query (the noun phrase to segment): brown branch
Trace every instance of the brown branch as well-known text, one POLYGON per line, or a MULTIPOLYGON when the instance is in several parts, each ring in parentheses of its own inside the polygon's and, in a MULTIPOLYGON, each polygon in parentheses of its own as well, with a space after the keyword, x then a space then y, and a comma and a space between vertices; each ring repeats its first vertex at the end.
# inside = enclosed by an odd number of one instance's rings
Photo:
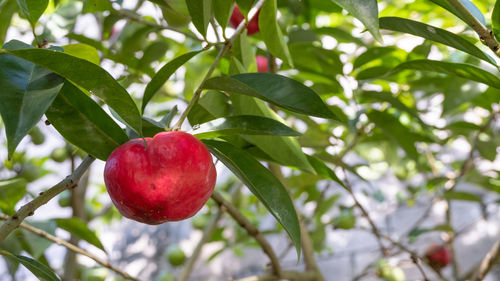
MULTIPOLYGON (((232 44, 241 33, 248 24, 248 21, 242 21, 236 29, 233 35, 224 43, 224 47, 220 50, 211 66, 205 75, 199 87, 195 91, 191 100, 187 107, 181 115, 179 119, 173 127, 172 126, 173 130, 179 130, 182 124, 186 118, 189 112, 196 103, 200 97, 203 90, 203 85, 209 78, 215 70, 218 63, 229 49, 231 48, 232 44)), ((254 16, 264 3, 264 0, 259 0, 254 6, 250 12, 249 15, 250 18, 254 16)))
POLYGON ((282 274, 281 278, 275 275, 270 275, 252 276, 241 279, 235 280, 236 281, 273 281, 280 280, 285 279, 283 280, 298 281, 315 281, 317 276, 316 277, 316 272, 312 271, 301 272, 297 271, 283 271, 282 274))
POLYGON ((39 207, 45 204, 50 200, 63 191, 67 189, 74 188, 77 186, 79 180, 84 173, 95 159, 88 155, 80 164, 74 172, 63 180, 46 191, 44 192, 40 192, 39 196, 23 206, 0 227, 0 245, 4 240, 13 230, 17 228, 26 217, 32 216, 39 207))
POLYGON ((229 215, 242 227, 246 230, 249 235, 253 237, 261 247, 265 254, 269 257, 273 271, 275 276, 282 276, 282 270, 278 259, 274 251, 269 243, 262 234, 243 214, 231 203, 224 199, 222 195, 218 192, 214 191, 211 197, 216 203, 220 205, 223 210, 228 212, 229 215))
POLYGON ((472 29, 478 34, 480 39, 483 44, 487 46, 498 56, 500 56, 498 52, 500 48, 498 43, 495 39, 492 31, 488 30, 470 11, 466 8, 460 0, 448 0, 449 4, 455 8, 461 14, 466 18, 467 22, 472 29))
POLYGON ((380 231, 371 218, 369 214, 364 207, 359 201, 354 194, 352 186, 347 178, 347 174, 345 169, 342 167, 345 177, 343 182, 347 188, 347 189, 354 201, 356 206, 360 209, 364 217, 366 218, 370 225, 373 233, 376 237, 380 248, 382 253, 385 257, 389 255, 389 251, 388 250, 384 245, 382 241, 382 236, 380 231))
MULTIPOLYGON (((117 273, 126 279, 130 280, 139 281, 141 280, 135 278, 131 276, 127 273, 112 265, 109 262, 102 259, 79 247, 51 234, 44 231, 22 221, 19 225, 23 228, 37 235, 53 242, 57 244, 65 247, 71 251, 86 256, 91 259, 103 266, 117 273)), ((4 214, 0 214, 0 220, 7 220, 10 218, 4 214)))
POLYGON ((486 255, 479 265, 479 267, 471 279, 471 281, 480 281, 484 279, 494 264, 500 262, 500 241, 499 241, 495 243, 495 244, 486 255))

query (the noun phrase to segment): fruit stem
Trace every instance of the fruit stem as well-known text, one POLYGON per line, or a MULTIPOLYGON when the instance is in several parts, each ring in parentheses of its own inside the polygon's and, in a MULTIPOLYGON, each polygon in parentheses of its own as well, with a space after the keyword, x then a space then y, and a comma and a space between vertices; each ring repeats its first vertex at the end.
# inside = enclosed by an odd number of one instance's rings
MULTIPOLYGON (((224 47, 220 50, 214 61, 199 86, 196 90, 191 100, 179 119, 173 127, 173 130, 179 130, 181 127, 189 112, 199 99, 201 94, 203 90, 204 83, 208 80, 215 70, 218 63, 229 49, 230 49, 233 43, 247 25, 249 23, 246 21, 242 21, 238 26, 235 31, 233 35, 224 43, 224 47)), ((252 9, 249 14, 249 18, 252 18, 264 4, 265 0, 259 0, 252 9)))

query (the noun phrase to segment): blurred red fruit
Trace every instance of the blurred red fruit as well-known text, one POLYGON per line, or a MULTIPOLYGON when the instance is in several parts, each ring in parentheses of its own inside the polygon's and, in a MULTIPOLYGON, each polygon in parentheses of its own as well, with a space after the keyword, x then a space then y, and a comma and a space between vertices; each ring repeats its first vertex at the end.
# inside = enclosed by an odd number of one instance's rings
POLYGON ((257 68, 258 72, 269 72, 268 64, 268 60, 266 57, 259 55, 256 56, 257 68))
POLYGON ((452 254, 448 246, 444 245, 432 244, 427 250, 425 254, 425 255, 428 260, 430 265, 435 269, 440 270, 450 264, 452 260, 452 254))
MULTIPOLYGON (((235 5, 233 12, 230 18, 230 23, 233 28, 237 28, 239 24, 243 21, 245 17, 244 16, 239 9, 237 5, 235 5)), ((247 30, 247 34, 250 35, 259 32, 258 19, 259 14, 259 10, 255 15, 249 22, 246 28, 247 30)))

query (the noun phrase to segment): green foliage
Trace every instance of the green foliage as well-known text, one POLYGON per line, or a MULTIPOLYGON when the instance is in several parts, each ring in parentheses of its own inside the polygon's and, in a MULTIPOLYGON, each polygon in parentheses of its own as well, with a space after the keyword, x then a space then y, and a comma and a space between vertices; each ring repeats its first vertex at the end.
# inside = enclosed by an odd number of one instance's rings
MULTIPOLYGON (((0 159, 0 209, 2 214, 13 215, 21 203, 38 196, 38 180, 51 173, 67 171, 88 154, 105 162, 115 148, 132 138, 149 137, 170 128, 187 130, 205 143, 220 162, 217 167, 220 177, 216 190, 231 202, 265 236, 279 234, 290 237, 292 246, 301 251, 300 216, 309 233, 313 250, 323 255, 336 255, 328 243, 332 231, 358 231, 364 223, 358 204, 346 205, 351 194, 365 197, 361 204, 411 208, 423 203, 464 201, 487 210, 500 190, 500 172, 497 167, 499 145, 498 122, 500 91, 499 55, 494 46, 484 46, 500 35, 500 1, 480 1, 460 0, 462 10, 453 1, 317 0, 300 1, 266 0, 149 0, 154 16, 144 15, 143 1, 131 9, 125 9, 124 1, 90 0, 0 0, 0 44, 6 42, 0 51, 0 105, 2 146, 8 159, 0 159), (245 28, 229 42, 235 28, 227 25, 236 3, 245 17, 256 3, 263 4, 259 12, 259 32, 248 36, 245 28), (77 32, 83 18, 90 18, 96 34, 77 32), (396 192, 371 180, 398 180, 396 192), (266 58, 268 73, 258 73, 257 56, 266 58), (479 33, 476 20, 494 33, 479 33), (56 136, 67 142, 59 147, 52 146, 56 136), (360 192, 359 181, 374 187, 360 192), (14 37, 19 34, 31 41, 21 42, 14 37), (462 190, 461 183, 469 183, 472 189, 462 190), (276 224, 263 223, 267 218, 276 219, 276 224)), ((28 222, 33 226, 55 236, 59 229, 104 251, 98 234, 88 227, 94 223, 107 224, 121 218, 96 179, 91 178, 87 195, 72 197, 70 191, 58 195, 60 208, 75 208, 75 198, 83 205, 82 216, 28 222)), ((53 242, 20 227, 3 242, 1 253, 8 261, 11 275, 21 263, 43 280, 58 280, 48 265, 47 249, 53 242)), ((206 241, 222 245, 204 262, 208 263, 230 249, 237 257, 245 257, 245 250, 259 246, 242 226, 223 215, 206 241)), ((434 225, 416 225, 400 240, 403 244, 418 241, 422 234, 433 232, 462 235, 444 216, 443 221, 434 225)), ((206 229, 214 219, 219 207, 210 200, 191 223, 196 230, 206 229)), ((404 272, 383 259, 372 273, 386 280, 404 280, 404 272)), ((74 279, 103 280, 111 270, 81 265, 74 279)), ((177 248, 174 262, 163 248, 172 266, 182 265, 187 256, 177 248)), ((173 280, 175 271, 166 277, 173 280)))

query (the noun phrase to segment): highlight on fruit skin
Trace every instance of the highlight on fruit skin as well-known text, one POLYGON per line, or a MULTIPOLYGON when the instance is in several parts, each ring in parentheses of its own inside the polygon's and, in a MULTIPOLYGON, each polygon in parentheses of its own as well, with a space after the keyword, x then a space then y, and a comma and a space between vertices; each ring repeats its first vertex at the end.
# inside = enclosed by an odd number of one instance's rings
POLYGON ((216 180, 216 171, 211 155, 205 145, 199 140, 187 133, 179 131, 160 132, 152 138, 136 139, 131 140, 121 145, 114 150, 106 161, 104 176, 105 185, 113 203, 123 216, 144 223, 154 225, 170 221, 178 221, 192 217, 202 208, 213 192, 216 180))
MULTIPOLYGON (((235 5, 232 13, 230 19, 230 23, 233 28, 237 28, 242 21, 244 21, 245 17, 244 16, 241 12, 237 5, 235 5)), ((246 27, 248 36, 256 33, 260 31, 259 29, 258 20, 260 9, 250 20, 247 26, 246 27)))

